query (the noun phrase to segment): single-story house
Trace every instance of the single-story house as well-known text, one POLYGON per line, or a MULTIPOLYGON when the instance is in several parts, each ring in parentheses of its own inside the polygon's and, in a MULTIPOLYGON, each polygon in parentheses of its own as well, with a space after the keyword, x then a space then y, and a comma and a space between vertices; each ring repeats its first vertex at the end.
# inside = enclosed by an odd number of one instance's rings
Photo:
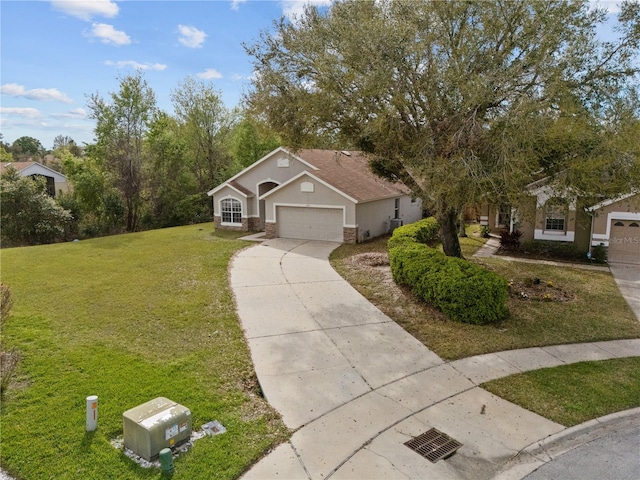
POLYGON ((314 149, 306 149, 295 151, 280 147, 231 178, 209 191, 208 195, 213 197, 214 221, 216 229, 232 229, 253 232, 265 231, 266 238, 279 237, 331 241, 345 243, 356 243, 388 233, 397 226, 419 220, 423 214, 420 200, 412 197, 405 186, 382 179, 370 171, 368 159, 360 152, 314 149))
POLYGON ((636 192, 609 199, 591 199, 581 198, 566 200, 570 196, 558 191, 548 184, 548 179, 543 179, 528 185, 529 198, 516 209, 508 205, 495 206, 485 205, 481 208, 479 216, 480 224, 488 226, 491 231, 507 230, 511 232, 517 229, 522 233, 521 241, 540 240, 574 243, 579 250, 586 252, 595 246, 602 245, 607 248, 607 255, 609 263, 619 263, 640 264, 640 193, 636 192))
POLYGON ((39 176, 45 178, 47 186, 47 192, 51 197, 55 197, 57 192, 61 192, 65 193, 69 191, 71 186, 68 182, 66 176, 48 167, 36 162, 30 161, 22 162, 6 162, 0 163, 0 173, 3 173, 10 168, 14 168, 19 175, 23 177, 32 176, 39 176))

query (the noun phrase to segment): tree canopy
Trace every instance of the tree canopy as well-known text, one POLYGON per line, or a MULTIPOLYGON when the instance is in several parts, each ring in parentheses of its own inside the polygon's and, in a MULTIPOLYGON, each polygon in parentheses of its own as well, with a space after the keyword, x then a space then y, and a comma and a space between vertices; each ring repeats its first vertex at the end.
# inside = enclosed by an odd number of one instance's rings
POLYGON ((90 95, 88 106, 91 112, 89 116, 97 121, 95 132, 97 137, 96 152, 106 167, 112 174, 118 188, 121 192, 126 204, 127 216, 127 231, 135 231, 137 227, 143 187, 143 144, 156 108, 155 94, 144 79, 141 72, 120 79, 120 90, 110 94, 111 102, 106 101, 98 93, 90 95))
POLYGON ((618 16, 618 39, 609 43, 598 40, 595 28, 606 19, 606 12, 592 8, 588 0, 521 1, 470 1, 382 0, 374 2, 347 0, 337 2, 324 11, 309 6, 295 23, 282 19, 273 33, 263 33, 260 41, 245 48, 254 59, 255 79, 247 99, 254 113, 262 115, 292 148, 313 146, 321 142, 359 148, 370 155, 375 173, 407 184, 439 221, 445 254, 461 256, 455 225, 463 206, 479 202, 518 196, 538 172, 576 171, 568 176, 586 189, 600 171, 615 168, 615 162, 638 164, 638 148, 628 141, 638 117, 638 51, 640 43, 640 5, 636 2, 622 2, 618 16), (612 131, 621 140, 610 141, 612 131), (590 169, 601 162, 604 168, 590 169))

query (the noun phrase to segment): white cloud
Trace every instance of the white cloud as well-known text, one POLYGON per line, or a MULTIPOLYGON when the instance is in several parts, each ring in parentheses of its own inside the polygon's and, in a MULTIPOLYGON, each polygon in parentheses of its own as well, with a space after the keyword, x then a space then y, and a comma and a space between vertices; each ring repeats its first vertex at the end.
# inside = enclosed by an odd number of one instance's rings
POLYGON ((16 116, 24 118, 33 119, 42 118, 40 111, 34 108, 8 107, 0 107, 0 113, 3 115, 7 115, 16 116))
POLYGON ((162 71, 166 69, 168 65, 156 63, 155 64, 145 63, 140 63, 133 60, 113 61, 107 60, 104 65, 114 66, 120 69, 128 67, 139 70, 151 70, 162 71))
POLYGON ((609 14, 614 13, 620 13, 620 2, 616 0, 590 0, 589 2, 591 8, 598 8, 605 9, 609 14))
POLYGON ((71 99, 65 94, 54 88, 45 89, 43 88, 38 88, 29 90, 25 90, 24 86, 13 83, 1 85, 0 88, 0 94, 16 97, 21 97, 33 100, 44 101, 57 101, 65 103, 73 103, 73 100, 71 99))
POLYGON ((115 17, 119 11, 119 7, 115 2, 108 0, 52 0, 51 3, 53 7, 68 14, 83 20, 90 21, 95 16, 99 16, 109 18, 115 17))
POLYGON ((219 72, 213 68, 209 68, 202 72, 195 75, 199 78, 207 80, 224 78, 223 77, 223 75, 219 72))
POLYGON ((93 23, 92 25, 91 36, 101 39, 102 42, 106 44, 112 44, 118 46, 127 45, 131 43, 131 39, 125 32, 116 30, 112 25, 100 23, 93 23))
POLYGON ((231 7, 232 10, 237 10, 239 9, 239 5, 246 2, 248 0, 232 0, 231 7))
POLYGON ((57 118, 64 118, 79 119, 86 118, 87 116, 87 112, 82 108, 77 108, 65 113, 57 113, 51 114, 52 117, 57 118))
POLYGON ((302 16, 304 12, 304 6, 309 4, 318 7, 328 6, 332 4, 334 0, 281 0, 281 4, 283 9, 283 13, 290 21, 294 22, 298 18, 302 16))
POLYGON ((178 29, 181 36, 178 39, 180 43, 190 48, 201 48, 208 34, 192 26, 178 25, 178 29))

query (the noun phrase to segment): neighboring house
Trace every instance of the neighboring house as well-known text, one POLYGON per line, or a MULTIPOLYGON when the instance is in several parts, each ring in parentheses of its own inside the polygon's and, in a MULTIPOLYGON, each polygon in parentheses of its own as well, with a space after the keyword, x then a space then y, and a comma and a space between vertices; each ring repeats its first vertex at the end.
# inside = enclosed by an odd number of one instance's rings
POLYGON ((265 231, 267 239, 278 237, 356 243, 388 233, 397 226, 419 220, 423 214, 420 199, 412 199, 406 187, 386 181, 371 172, 367 158, 359 152, 311 149, 292 151, 280 147, 225 182, 207 193, 213 198, 215 228, 220 229, 231 229, 254 232, 265 231))
POLYGON ((530 198, 516 210, 507 205, 499 206, 483 206, 479 216, 480 223, 487 226, 494 232, 502 230, 514 231, 516 229, 522 233, 521 241, 534 240, 541 240, 574 243, 579 250, 586 252, 595 246, 602 245, 607 248, 608 262, 616 263, 640 264, 640 193, 631 193, 612 199, 591 200, 582 198, 566 200, 571 197, 564 192, 558 192, 543 179, 527 186, 530 198))
POLYGON ((12 167, 16 170, 19 175, 24 177, 31 176, 40 176, 45 178, 47 186, 47 192, 51 197, 55 197, 57 192, 68 192, 70 188, 70 184, 67 182, 67 178, 62 174, 54 170, 39 163, 31 161, 27 161, 25 162, 4 162, 0 164, 0 173, 4 173, 8 169, 12 167))

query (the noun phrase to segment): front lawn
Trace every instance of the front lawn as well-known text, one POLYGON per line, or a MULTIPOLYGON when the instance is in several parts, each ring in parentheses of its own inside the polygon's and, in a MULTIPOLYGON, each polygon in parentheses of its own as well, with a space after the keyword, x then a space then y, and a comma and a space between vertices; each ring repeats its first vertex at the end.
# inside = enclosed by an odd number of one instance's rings
POLYGON ((1 250, 2 282, 11 286, 14 302, 13 314, 2 333, 3 348, 19 347, 22 357, 16 381, 2 401, 1 467, 20 479, 62 479, 93 478, 136 479, 161 477, 159 469, 143 469, 109 443, 122 434, 122 412, 158 396, 167 397, 191 409, 194 429, 211 420, 219 420, 227 429, 227 433, 198 440, 190 451, 176 459, 174 479, 229 479, 238 477, 271 446, 289 435, 276 412, 260 397, 260 391, 227 282, 227 264, 233 253, 247 245, 234 234, 215 235, 211 223, 108 237, 78 242, 1 250), (85 433, 85 396, 99 395, 98 430, 91 434, 85 433))
POLYGON ((579 424, 594 418, 640 406, 640 357, 634 357, 593 362, 584 362, 522 373, 499 379, 483 384, 482 387, 499 396, 567 427, 579 424))
POLYGON ((613 278, 607 271, 583 270, 566 266, 561 267, 502 260, 498 257, 478 259, 471 256, 484 242, 475 235, 460 239, 465 257, 496 272, 512 282, 511 293, 508 302, 509 318, 495 325, 479 326, 455 322, 411 295, 408 291, 395 285, 388 266, 379 266, 380 258, 386 251, 386 237, 356 245, 343 245, 333 252, 331 259, 334 268, 359 291, 386 314, 441 357, 450 360, 486 353, 528 347, 640 337, 640 324, 620 294, 613 278))

